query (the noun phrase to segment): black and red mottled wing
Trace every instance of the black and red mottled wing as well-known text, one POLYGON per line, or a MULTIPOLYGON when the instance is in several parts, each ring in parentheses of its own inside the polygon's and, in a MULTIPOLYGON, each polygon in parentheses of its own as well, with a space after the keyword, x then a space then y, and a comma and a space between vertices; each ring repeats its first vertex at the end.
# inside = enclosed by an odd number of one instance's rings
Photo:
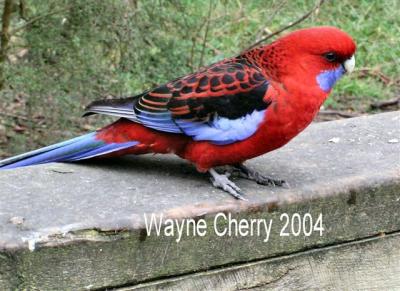
POLYGON ((269 86, 268 82, 259 69, 243 58, 237 58, 212 65, 199 72, 180 78, 130 99, 121 99, 117 101, 110 101, 106 104, 95 102, 87 109, 86 113, 102 113, 124 117, 140 123, 147 127, 161 131, 189 135, 195 140, 207 140, 217 144, 226 144, 245 139, 254 133, 263 119, 270 102, 264 98, 269 86))

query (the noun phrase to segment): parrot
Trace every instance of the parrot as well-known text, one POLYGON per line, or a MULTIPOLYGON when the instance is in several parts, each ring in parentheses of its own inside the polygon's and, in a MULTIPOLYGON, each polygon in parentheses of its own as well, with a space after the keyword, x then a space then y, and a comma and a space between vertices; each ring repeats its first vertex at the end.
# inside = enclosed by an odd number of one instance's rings
POLYGON ((262 174, 244 164, 248 160, 280 148, 301 132, 310 124, 338 80, 344 75, 354 70, 356 45, 351 36, 338 28, 327 25, 296 30, 281 37, 272 42, 245 51, 237 55, 201 68, 196 72, 180 77, 134 96, 94 101, 86 107, 83 116, 101 114, 117 117, 116 121, 100 129, 69 140, 2 160, 0 166, 2 170, 53 162, 75 162, 102 157, 149 154, 174 154, 194 165, 199 173, 207 173, 213 186, 231 194, 234 198, 246 200, 244 191, 233 182, 229 173, 220 171, 220 167, 229 167, 245 178, 265 186, 285 186, 285 181, 262 174))

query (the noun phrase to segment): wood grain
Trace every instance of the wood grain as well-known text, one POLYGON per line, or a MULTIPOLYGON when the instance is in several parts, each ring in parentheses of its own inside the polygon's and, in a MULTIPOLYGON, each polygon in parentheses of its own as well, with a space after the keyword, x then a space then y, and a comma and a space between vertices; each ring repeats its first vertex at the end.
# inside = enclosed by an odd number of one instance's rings
POLYGON ((158 290, 170 291, 175 290, 219 290, 223 291, 238 290, 374 290, 400 290, 400 234, 383 237, 374 238, 300 253, 292 255, 225 268, 178 277, 125 288, 118 289, 119 291, 158 290))

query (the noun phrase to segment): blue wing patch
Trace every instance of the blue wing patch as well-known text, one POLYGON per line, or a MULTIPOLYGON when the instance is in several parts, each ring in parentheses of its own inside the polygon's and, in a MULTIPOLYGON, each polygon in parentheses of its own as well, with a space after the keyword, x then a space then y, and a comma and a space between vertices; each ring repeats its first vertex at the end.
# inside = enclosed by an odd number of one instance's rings
POLYGON ((168 111, 164 111, 159 113, 147 112, 145 112, 141 111, 137 113, 136 118, 132 120, 135 121, 139 121, 139 122, 147 127, 157 130, 173 133, 182 133, 181 129, 179 128, 172 118, 172 114, 168 111))
POLYGON ((199 141, 209 141, 215 144, 224 145, 244 140, 254 134, 263 120, 266 110, 256 111, 255 111, 237 119, 230 119, 223 117, 215 116, 211 122, 202 123, 198 122, 191 122, 178 119, 175 121, 186 135, 193 137, 194 140, 199 141))
POLYGON ((212 120, 207 122, 203 121, 190 121, 182 119, 174 119, 168 111, 162 114, 158 113, 150 113, 140 112, 137 116, 137 120, 138 120, 147 127, 166 132, 179 133, 190 136, 197 141, 209 141, 215 144, 223 145, 232 143, 246 139, 255 133, 263 120, 266 110, 259 111, 255 110, 253 112, 236 119, 230 119, 216 115, 212 120))

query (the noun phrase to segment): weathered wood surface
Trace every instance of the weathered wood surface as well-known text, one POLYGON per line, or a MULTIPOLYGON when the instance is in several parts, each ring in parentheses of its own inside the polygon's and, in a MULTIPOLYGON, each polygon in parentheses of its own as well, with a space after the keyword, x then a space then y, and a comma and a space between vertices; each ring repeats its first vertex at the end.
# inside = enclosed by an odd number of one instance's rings
POLYGON ((381 233, 392 233, 400 230, 400 142, 400 113, 389 113, 313 125, 284 148, 249 162, 249 165, 271 175, 288 180, 291 187, 287 189, 260 186, 245 180, 237 180, 238 185, 247 193, 248 202, 233 200, 228 194, 211 188, 205 175, 199 175, 190 165, 174 157, 136 157, 86 164, 53 164, 0 172, 0 290, 15 289, 38 289, 42 290, 87 289, 132 285, 166 276, 172 276, 272 257, 372 236, 381 233), (178 244, 173 237, 146 236, 143 213, 163 213, 165 217, 205 219, 209 227, 205 237, 184 236, 178 244), (274 223, 268 243, 258 236, 234 237, 218 237, 212 230, 214 215, 220 212, 232 212, 235 218, 259 218, 272 219, 274 223), (315 218, 322 212, 325 231, 323 235, 279 237, 282 224, 279 218, 282 213, 309 213, 315 218))
POLYGON ((185 290, 217 290, 221 291, 238 290, 340 290, 374 290, 378 291, 385 290, 400 290, 400 234, 398 234, 375 238, 323 248, 265 260, 204 272, 176 277, 119 289, 117 291, 162 290, 166 291, 185 290))

